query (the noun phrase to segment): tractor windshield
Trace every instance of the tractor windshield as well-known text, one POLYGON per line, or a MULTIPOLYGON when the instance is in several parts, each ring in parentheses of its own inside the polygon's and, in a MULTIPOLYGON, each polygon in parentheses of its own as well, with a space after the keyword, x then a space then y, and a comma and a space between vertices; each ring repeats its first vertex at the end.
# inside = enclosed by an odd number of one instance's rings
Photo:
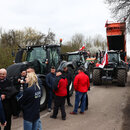
POLYGON ((46 51, 41 47, 37 47, 35 48, 31 49, 33 50, 28 51, 27 56, 27 61, 30 62, 35 60, 36 59, 40 59, 38 60, 45 61, 46 59, 46 51))
POLYGON ((49 59, 50 57, 49 62, 50 66, 55 66, 57 69, 59 62, 60 58, 60 54, 58 53, 60 53, 58 49, 60 48, 54 47, 50 47, 52 48, 48 48, 49 53, 50 51, 49 55, 49 59))
POLYGON ((117 53, 108 53, 108 62, 119 62, 119 54, 117 53))
POLYGON ((80 56, 79 54, 74 54, 76 55, 69 55, 68 60, 69 61, 79 61, 82 60, 80 61, 85 62, 83 55, 80 56))

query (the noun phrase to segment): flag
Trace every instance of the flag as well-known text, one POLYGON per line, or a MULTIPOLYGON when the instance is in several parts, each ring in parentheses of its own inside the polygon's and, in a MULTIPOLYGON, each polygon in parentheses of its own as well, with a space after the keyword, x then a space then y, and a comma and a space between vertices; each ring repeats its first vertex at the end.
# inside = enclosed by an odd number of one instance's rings
POLYGON ((105 65, 108 65, 108 55, 107 51, 106 51, 102 61, 102 64, 99 64, 98 67, 103 68, 104 68, 105 65))
POLYGON ((81 51, 86 48, 85 47, 85 46, 84 45, 78 50, 81 51))

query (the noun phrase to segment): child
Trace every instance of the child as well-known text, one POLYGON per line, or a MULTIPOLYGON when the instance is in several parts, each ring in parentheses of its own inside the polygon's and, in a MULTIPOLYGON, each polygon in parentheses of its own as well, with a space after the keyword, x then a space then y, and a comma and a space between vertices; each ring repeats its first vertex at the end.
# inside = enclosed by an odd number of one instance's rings
POLYGON ((66 77, 59 72, 57 72, 56 75, 56 80, 53 87, 55 95, 54 102, 53 116, 52 114, 50 117, 51 118, 52 118, 56 119, 57 117, 59 106, 61 110, 62 120, 66 120, 65 104, 65 98, 67 95, 67 84, 68 86, 67 78, 64 78, 66 77))

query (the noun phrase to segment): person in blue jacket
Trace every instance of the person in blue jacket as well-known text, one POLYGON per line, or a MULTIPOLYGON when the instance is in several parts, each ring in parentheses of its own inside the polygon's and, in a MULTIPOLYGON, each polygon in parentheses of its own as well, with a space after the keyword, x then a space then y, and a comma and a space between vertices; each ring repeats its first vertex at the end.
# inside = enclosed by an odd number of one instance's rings
MULTIPOLYGON (((1 99, 1 95, 0 98, 0 122, 1 126, 4 126, 6 125, 6 122, 4 112, 1 99)), ((0 130, 1 130, 1 128, 0 126, 0 130)))
POLYGON ((23 92, 23 96, 18 99, 20 100, 18 100, 21 105, 22 110, 23 110, 24 126, 24 130, 42 130, 42 128, 40 118, 40 105, 41 91, 38 83, 38 79, 35 73, 33 72, 29 72, 31 73, 27 73, 26 83, 28 83, 28 88, 26 88, 23 92))
POLYGON ((55 74, 56 70, 54 66, 51 67, 51 72, 46 75, 46 83, 48 90, 49 97, 48 100, 48 112, 51 112, 52 107, 52 103, 53 91, 53 87, 56 77, 56 72, 55 74))

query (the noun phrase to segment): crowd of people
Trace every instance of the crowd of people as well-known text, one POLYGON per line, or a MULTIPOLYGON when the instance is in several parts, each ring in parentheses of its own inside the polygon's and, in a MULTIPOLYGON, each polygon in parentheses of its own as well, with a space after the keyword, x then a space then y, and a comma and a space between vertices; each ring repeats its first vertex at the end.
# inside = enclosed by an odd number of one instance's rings
MULTIPOLYGON (((42 95, 42 82, 40 78, 38 78, 35 72, 34 68, 30 67, 25 70, 26 69, 21 69, 20 73, 18 77, 12 81, 7 78, 7 72, 5 68, 0 69, 0 130, 1 130, 1 127, 4 127, 4 130, 11 130, 11 121, 12 115, 14 119, 18 117, 21 111, 23 112, 23 122, 24 130, 42 130, 42 124, 40 120, 40 99, 42 95)), ((80 108, 80 113, 84 115, 84 111, 88 109, 88 97, 87 92, 90 87, 89 77, 84 73, 84 69, 83 67, 79 67, 78 69, 78 73, 73 80, 73 76, 69 71, 66 65, 65 67, 64 65, 63 70, 60 70, 56 71, 56 69, 53 65, 51 68, 50 74, 49 72, 46 76, 46 85, 48 89, 49 98, 48 99, 48 112, 51 112, 53 109, 52 115, 49 117, 55 119, 57 118, 58 111, 60 107, 61 112, 61 116, 62 120, 66 120, 65 101, 67 98, 67 102, 68 106, 73 107, 70 100, 69 89, 70 84, 73 82, 75 93, 75 99, 74 110, 69 114, 77 114, 78 112, 78 108, 80 108), (54 107, 52 107, 52 100, 54 96, 54 107)))

